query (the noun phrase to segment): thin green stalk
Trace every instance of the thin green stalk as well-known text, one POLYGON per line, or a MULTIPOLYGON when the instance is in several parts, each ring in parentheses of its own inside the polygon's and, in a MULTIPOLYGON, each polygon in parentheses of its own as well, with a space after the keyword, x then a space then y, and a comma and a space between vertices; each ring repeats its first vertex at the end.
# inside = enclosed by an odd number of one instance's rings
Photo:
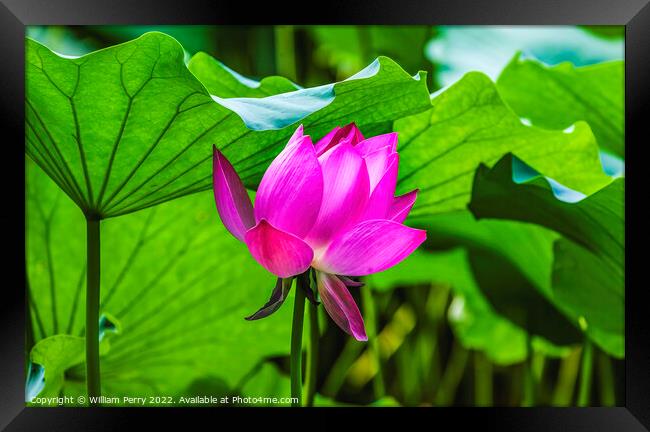
POLYGON ((527 358, 522 365, 523 377, 523 382, 524 386, 522 399, 521 404, 522 407, 530 407, 534 406, 535 402, 534 393, 534 381, 530 365, 530 363, 527 358))
POLYGON ((359 44, 362 61, 365 64, 370 61, 372 61, 372 40, 369 26, 356 26, 359 44))
POLYGON ((590 340, 585 337, 585 341, 583 345, 583 351, 582 356, 577 405, 581 407, 589 406, 590 400, 592 375, 593 363, 593 346, 590 340))
POLYGON ((382 398, 385 394, 385 388, 382 371, 380 353, 379 341, 377 337, 377 327, 376 312, 374 302, 370 288, 366 285, 361 286, 361 292, 363 312, 368 340, 370 357, 376 372, 373 379, 373 388, 376 400, 382 398))
POLYGON ((525 407, 531 407, 535 405, 537 401, 535 376, 533 370, 533 362, 534 352, 532 346, 532 339, 529 334, 526 341, 527 343, 527 357, 523 363, 524 381, 524 391, 521 405, 525 407))
POLYGON ((580 349, 575 349, 565 358, 561 362, 556 385, 554 390, 551 404, 554 406, 569 406, 573 398, 574 388, 578 373, 580 357, 580 349))
POLYGON ((310 332, 309 343, 307 353, 307 370, 305 387, 307 393, 304 405, 309 407, 313 406, 316 389, 318 360, 319 341, 318 312, 318 306, 310 301, 308 306, 309 316, 310 332))
POLYGON ((536 385, 537 391, 537 395, 539 396, 541 389, 541 384, 544 380, 544 372, 546 361, 544 354, 540 352, 534 352, 533 357, 531 361, 531 370, 533 374, 534 381, 536 385))
POLYGON ((302 369, 301 365, 302 355, 302 340, 304 313, 304 305, 306 296, 304 290, 301 285, 301 277, 297 277, 297 288, 295 291, 295 300, 293 314, 291 342, 290 366, 291 382, 291 397, 295 399, 292 402, 292 406, 301 406, 302 380, 302 369))
POLYGON ((465 372, 467 362, 469 353, 460 343, 454 340, 449 358, 434 400, 435 406, 447 406, 452 405, 456 396, 457 389, 465 372))
POLYGON ((286 77, 293 81, 297 79, 296 69, 295 54, 294 27, 290 25, 278 25, 274 27, 275 45, 275 56, 276 70, 277 74, 286 77))
POLYGON ((475 390, 474 394, 476 406, 493 406, 493 371, 492 364, 481 351, 474 351, 474 380, 475 390))
POLYGON ((100 220, 92 217, 87 217, 87 281, 86 304, 86 330, 85 334, 86 348, 86 372, 87 390, 89 401, 91 397, 99 397, 101 393, 100 374, 99 343, 99 317, 100 295, 100 220))
POLYGON ((359 356, 365 346, 365 345, 352 338, 348 338, 339 356, 330 369, 330 371, 321 388, 321 394, 323 394, 331 397, 335 397, 345 380, 348 371, 353 363, 359 356))
POLYGON ((424 387, 427 399, 433 400, 435 393, 435 389, 440 381, 442 373, 442 369, 441 348, 443 344, 441 335, 443 334, 446 322, 445 315, 449 301, 449 293, 450 289, 448 285, 440 284, 431 284, 430 293, 425 307, 426 311, 426 321, 430 327, 427 333, 430 340, 431 357, 430 366, 430 372, 426 375, 424 387))
POLYGON ((611 359, 604 352, 600 351, 598 356, 599 362, 598 366, 599 374, 599 380, 600 398, 601 406, 615 406, 616 402, 615 391, 615 385, 611 359))

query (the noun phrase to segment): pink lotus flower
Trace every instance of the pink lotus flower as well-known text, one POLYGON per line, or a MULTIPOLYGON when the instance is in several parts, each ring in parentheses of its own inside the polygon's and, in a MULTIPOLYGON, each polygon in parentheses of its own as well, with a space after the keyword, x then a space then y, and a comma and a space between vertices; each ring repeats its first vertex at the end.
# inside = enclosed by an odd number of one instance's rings
MULTIPOLYGON (((365 139, 354 123, 342 128, 336 127, 314 145, 300 125, 284 149, 269 166, 260 183, 253 206, 239 177, 230 163, 218 149, 214 148, 213 167, 214 193, 219 215, 226 228, 238 239, 246 244, 253 257, 266 269, 280 278, 291 278, 311 268, 315 270, 319 296, 328 314, 342 329, 359 340, 367 340, 363 319, 347 287, 358 285, 347 276, 363 276, 382 271, 399 263, 415 250, 426 238, 426 232, 402 225, 415 201, 417 190, 395 197, 399 157, 396 151, 398 134, 392 133, 365 139)), ((278 308, 286 294, 280 279, 270 301, 251 320, 268 315, 278 308)))

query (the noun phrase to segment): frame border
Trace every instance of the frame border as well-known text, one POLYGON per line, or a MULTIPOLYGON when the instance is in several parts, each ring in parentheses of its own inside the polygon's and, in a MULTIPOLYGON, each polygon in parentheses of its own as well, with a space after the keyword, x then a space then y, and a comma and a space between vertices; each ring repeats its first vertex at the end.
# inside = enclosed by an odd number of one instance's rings
MULTIPOLYGON (((642 122, 650 102, 650 0, 549 0, 542 2, 518 0, 478 1, 464 0, 428 2, 421 0, 403 0, 398 4, 389 0, 359 1, 331 0, 318 12, 304 12, 296 8, 281 8, 275 3, 256 3, 254 14, 247 3, 203 0, 185 0, 180 4, 173 0, 88 1, 78 0, 0 0, 0 28, 4 61, 0 69, 1 113, 5 136, 4 157, 6 162, 0 173, 4 185, 13 185, 18 177, 24 179, 24 150, 16 143, 24 141, 24 42, 25 26, 39 24, 73 25, 110 24, 263 24, 297 22, 305 24, 498 24, 506 25, 577 24, 626 25, 625 59, 626 89, 626 152, 635 155, 642 147, 642 122)), ((0 337, 3 347, 0 372, 0 430, 115 430, 142 421, 144 425, 162 421, 188 426, 185 408, 110 408, 56 408, 24 409, 24 364, 25 292, 15 287, 26 285, 24 232, 25 224, 24 190, 4 188, 5 205, 13 210, 0 213, 8 267, 12 270, 10 279, 5 278, 3 300, 0 304, 0 337)), ((463 425, 472 423, 522 431, 569 430, 573 431, 650 430, 650 327, 642 298, 645 285, 626 284, 625 407, 603 408, 479 408, 424 409, 403 408, 398 411, 360 408, 353 410, 334 408, 336 414, 353 413, 354 417, 368 413, 376 420, 394 419, 396 413, 463 425)), ((633 177, 633 186, 626 189, 626 214, 629 225, 643 209, 631 198, 639 157, 626 157, 627 177, 633 177)), ((255 410, 260 420, 287 414, 292 422, 313 410, 255 410)), ((639 234, 647 235, 647 228, 634 229, 634 237, 626 235, 626 258, 639 259, 639 234)), ((190 408, 193 422, 214 420, 214 410, 190 408)), ((219 417, 241 422, 241 413, 235 408, 219 408, 219 417)), ((627 277, 639 267, 635 263, 627 267, 627 277)))

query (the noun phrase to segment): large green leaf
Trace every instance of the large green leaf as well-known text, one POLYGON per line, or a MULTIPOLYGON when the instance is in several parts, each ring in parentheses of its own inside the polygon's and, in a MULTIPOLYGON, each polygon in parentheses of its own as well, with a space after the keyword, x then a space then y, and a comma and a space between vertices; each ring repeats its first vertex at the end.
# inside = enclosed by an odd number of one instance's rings
POLYGON ((554 195, 552 186, 547 179, 537 176, 519 184, 513 181, 513 158, 507 155, 491 170, 483 166, 477 170, 470 207, 476 217, 510 219, 538 224, 554 230, 571 240, 560 239, 555 241, 553 246, 554 256, 551 285, 554 302, 568 315, 580 320, 592 337, 614 355, 623 357, 624 298, 624 178, 613 179, 609 185, 577 202, 563 202, 554 195))
MULTIPOLYGON (((246 185, 255 189, 266 167, 288 140, 298 124, 303 124, 306 132, 316 139, 323 136, 333 128, 354 121, 366 135, 388 132, 394 120, 427 109, 430 104, 423 72, 412 78, 398 65, 387 57, 381 57, 366 68, 344 81, 332 84, 261 98, 216 98, 219 102, 239 115, 248 127, 247 132, 236 136, 236 130, 226 136, 219 136, 216 143, 231 160, 246 185)), ((194 73, 206 80, 208 75, 220 73, 217 61, 190 64, 194 73)))
POLYGON ((581 244, 602 257, 610 260, 622 269, 624 258, 624 178, 615 179, 609 185, 589 196, 575 203, 561 201, 555 196, 550 182, 541 176, 537 176, 523 183, 518 184, 513 181, 513 160, 511 156, 506 156, 491 169, 484 166, 479 167, 475 177, 472 197, 469 208, 477 218, 494 218, 509 219, 530 222, 552 229, 581 244))
MULTIPOLYGON (((102 358, 101 367, 103 395, 175 395, 200 378, 216 377, 233 389, 242 377, 266 356, 287 354, 289 350, 290 308, 283 308, 268 319, 252 322, 243 320, 266 301, 275 279, 253 260, 245 247, 227 232, 216 216, 212 194, 207 191, 134 214, 102 222, 101 314, 108 313, 120 321, 121 333, 110 338, 111 348, 102 358)), ((30 301, 37 342, 56 334, 82 336, 84 329, 85 223, 83 215, 47 176, 31 162, 27 165, 27 261, 30 301)), ((84 367, 79 364, 64 385, 64 392, 84 394, 84 367)))
MULTIPOLYGON (((184 65, 182 47, 172 38, 160 33, 147 33, 136 40, 94 52, 79 58, 63 58, 33 40, 26 40, 26 128, 27 152, 86 213, 95 213, 104 218, 128 213, 211 187, 211 146, 215 144, 224 151, 249 187, 255 187, 266 167, 285 144, 299 123, 303 124, 309 134, 319 138, 335 126, 354 121, 365 131, 384 128, 394 119, 420 111, 429 105, 426 84, 420 76, 412 78, 390 59, 381 58, 353 77, 342 82, 265 98, 212 98, 201 82, 184 65)), ((227 95, 233 81, 216 79, 208 81, 214 93, 227 95), (225 90, 213 88, 221 82, 225 90)), ((198 75, 202 67, 219 70, 218 65, 196 61, 193 68, 198 75)))
POLYGON ((620 156, 624 155, 624 61, 615 61, 580 67, 576 67, 569 62, 550 67, 534 60, 522 60, 518 54, 502 72, 497 81, 499 91, 503 98, 519 115, 528 119, 535 125, 544 128, 563 129, 582 119, 589 123, 601 147, 620 156))
POLYGON ((613 356, 623 359, 625 352, 625 341, 624 337, 625 313, 624 278, 621 269, 569 240, 561 239, 554 243, 554 256, 552 285, 555 299, 565 313, 578 318, 580 324, 594 341, 613 356))
POLYGON ((400 166, 399 189, 403 192, 417 188, 421 191, 412 212, 412 216, 418 216, 463 209, 469 200, 474 172, 481 162, 493 166, 506 152, 512 152, 538 171, 572 188, 585 193, 592 193, 608 181, 608 177, 603 173, 594 136, 586 123, 578 122, 572 132, 552 131, 524 125, 520 120, 502 101, 493 82, 481 73, 469 73, 457 83, 436 96, 432 101, 433 106, 427 111, 395 122, 394 128, 399 133, 400 166))

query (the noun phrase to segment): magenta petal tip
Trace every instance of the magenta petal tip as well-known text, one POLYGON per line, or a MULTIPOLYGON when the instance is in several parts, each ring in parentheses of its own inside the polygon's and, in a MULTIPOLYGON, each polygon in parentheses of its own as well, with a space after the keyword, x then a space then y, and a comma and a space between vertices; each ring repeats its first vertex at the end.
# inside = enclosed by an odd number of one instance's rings
POLYGON ((290 233, 285 232, 276 228, 263 218, 256 226, 248 231, 245 236, 245 241, 253 257, 265 268, 270 272, 281 278, 288 278, 304 272, 309 268, 313 257, 313 251, 310 246, 301 239, 290 233))
POLYGON ((358 224, 336 238, 319 258, 315 264, 316 268, 329 273, 342 274, 350 276, 363 276, 383 271, 399 263, 409 255, 426 240, 426 231, 412 228, 390 220, 367 220, 358 224))
POLYGON ((228 160, 217 147, 213 145, 213 189, 215 201, 218 213, 224 225, 232 235, 241 241, 244 241, 244 236, 247 230, 254 225, 254 214, 252 204, 245 188, 240 178, 228 160))
POLYGON ((343 282, 335 275, 329 274, 322 272, 317 272, 317 282, 319 294, 322 302, 327 312, 334 322, 344 331, 360 341, 367 341, 367 336, 362 316, 352 296, 343 282))
POLYGON ((396 222, 402 223, 408 216, 416 200, 419 189, 416 189, 405 194, 398 196, 394 198, 390 207, 388 211, 387 219, 392 220, 396 222))

